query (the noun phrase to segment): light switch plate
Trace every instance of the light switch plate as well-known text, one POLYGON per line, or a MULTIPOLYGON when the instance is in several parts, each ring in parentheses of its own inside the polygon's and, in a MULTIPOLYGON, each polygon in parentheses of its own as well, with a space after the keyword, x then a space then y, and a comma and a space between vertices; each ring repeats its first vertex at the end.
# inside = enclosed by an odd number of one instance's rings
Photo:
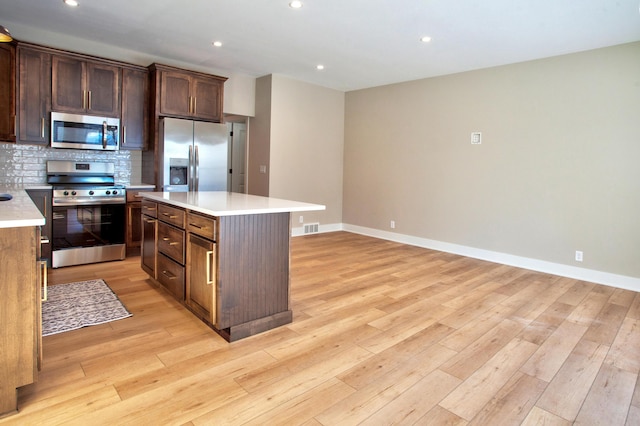
POLYGON ((472 132, 471 135, 471 144, 481 144, 482 140, 482 136, 481 132, 472 132))

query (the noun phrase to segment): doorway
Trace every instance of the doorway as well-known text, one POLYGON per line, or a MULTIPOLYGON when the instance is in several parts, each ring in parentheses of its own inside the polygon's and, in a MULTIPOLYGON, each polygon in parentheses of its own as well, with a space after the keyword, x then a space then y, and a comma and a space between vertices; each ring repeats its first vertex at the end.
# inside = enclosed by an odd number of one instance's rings
POLYGON ((229 156, 228 161, 229 167, 228 192, 246 193, 246 164, 247 126, 246 122, 227 122, 227 126, 229 137, 229 156))

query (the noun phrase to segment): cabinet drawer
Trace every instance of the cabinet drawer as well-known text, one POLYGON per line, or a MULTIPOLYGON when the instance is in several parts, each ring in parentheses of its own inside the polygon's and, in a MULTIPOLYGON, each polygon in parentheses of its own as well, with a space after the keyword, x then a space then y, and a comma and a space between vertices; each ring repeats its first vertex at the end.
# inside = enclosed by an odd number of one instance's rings
POLYGON ((152 191, 149 189, 127 189, 126 196, 126 200, 128 203, 131 202, 138 202, 142 201, 142 197, 138 194, 141 192, 147 192, 152 191))
POLYGON ((171 224, 177 227, 184 229, 185 227, 185 211, 181 209, 170 206, 163 204, 158 204, 158 219, 171 224))
POLYGON ((157 203, 152 201, 146 200, 142 200, 142 214, 153 217, 153 218, 157 218, 157 203))
POLYGON ((185 258, 185 232, 161 221, 158 221, 158 251, 170 257, 181 264, 184 264, 185 258))
POLYGON ((216 219, 212 217, 200 215, 192 212, 188 212, 187 217, 187 230, 192 233, 197 234, 213 241, 215 241, 216 223, 216 219))
POLYGON ((160 283, 172 294, 180 301, 184 301, 185 293, 185 271, 184 267, 162 254, 158 254, 157 265, 158 269, 157 278, 160 283))

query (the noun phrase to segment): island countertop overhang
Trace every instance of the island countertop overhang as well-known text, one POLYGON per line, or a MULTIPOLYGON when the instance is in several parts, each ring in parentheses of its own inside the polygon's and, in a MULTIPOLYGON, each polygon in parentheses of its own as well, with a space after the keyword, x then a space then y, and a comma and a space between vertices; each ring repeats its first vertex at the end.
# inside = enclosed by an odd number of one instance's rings
POLYGON ((221 191, 198 191, 194 192, 140 192, 140 196, 146 199, 169 204, 212 216, 229 216, 291 212, 316 211, 325 210, 326 206, 322 205, 262 196, 221 191))

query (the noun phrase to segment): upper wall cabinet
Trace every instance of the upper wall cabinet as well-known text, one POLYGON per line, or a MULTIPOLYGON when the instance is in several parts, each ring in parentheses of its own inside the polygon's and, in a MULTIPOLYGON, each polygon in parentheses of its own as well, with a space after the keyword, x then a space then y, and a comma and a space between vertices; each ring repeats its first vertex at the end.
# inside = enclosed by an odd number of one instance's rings
POLYGON ((14 43, 0 43, 0 141, 9 142, 15 142, 16 138, 15 84, 15 58, 16 56, 14 43))
POLYGON ((135 69, 123 68, 122 73, 122 110, 121 125, 122 131, 120 149, 137 150, 145 149, 147 145, 149 81, 148 72, 146 69, 139 70, 135 69))
POLYGON ((168 67, 163 65, 153 64, 150 68, 156 86, 155 90, 157 113, 161 116, 167 116, 197 119, 205 121, 222 122, 223 95, 224 83, 227 78, 168 67))
POLYGON ((48 145, 49 141, 50 124, 49 117, 51 98, 51 56, 49 52, 35 48, 18 45, 18 102, 17 106, 18 112, 18 142, 22 143, 48 145))
POLYGON ((72 57, 53 55, 52 60, 52 111, 100 115, 114 117, 120 117, 120 81, 121 67, 72 57))

